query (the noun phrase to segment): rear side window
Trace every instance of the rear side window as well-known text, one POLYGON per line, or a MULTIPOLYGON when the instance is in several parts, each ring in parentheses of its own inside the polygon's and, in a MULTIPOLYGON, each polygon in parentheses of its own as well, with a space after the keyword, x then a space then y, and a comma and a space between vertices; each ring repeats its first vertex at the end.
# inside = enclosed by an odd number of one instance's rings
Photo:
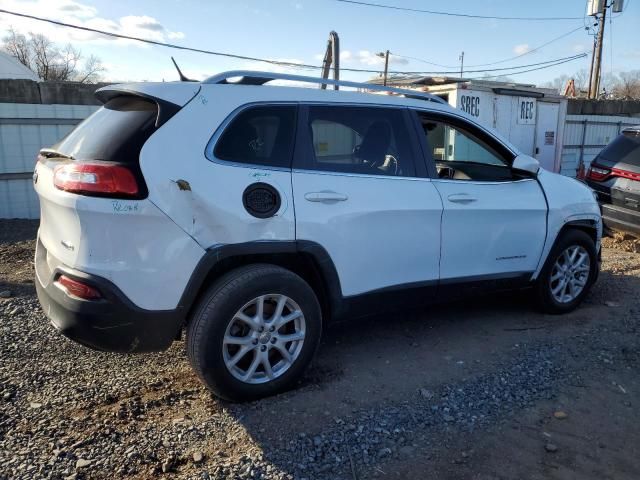
POLYGON ((294 140, 296 116, 296 106, 256 106, 243 111, 235 117, 224 131, 217 143, 214 152, 215 157, 221 160, 256 165, 290 168, 294 140))
POLYGON ((312 157, 305 159, 304 168, 326 171, 375 175, 398 176, 415 176, 415 170, 410 139, 403 111, 399 109, 374 107, 320 106, 309 106, 307 131, 309 135, 312 148, 306 153, 312 157))
POLYGON ((640 131, 633 131, 624 132, 602 150, 598 157, 606 160, 610 162, 620 162, 635 166, 640 167, 640 131))
POLYGON ((79 160, 100 160, 134 164, 138 163, 140 151, 143 145, 155 130, 155 124, 158 113, 158 108, 155 102, 133 96, 120 96, 110 100, 102 107, 81 123, 54 148, 79 160))

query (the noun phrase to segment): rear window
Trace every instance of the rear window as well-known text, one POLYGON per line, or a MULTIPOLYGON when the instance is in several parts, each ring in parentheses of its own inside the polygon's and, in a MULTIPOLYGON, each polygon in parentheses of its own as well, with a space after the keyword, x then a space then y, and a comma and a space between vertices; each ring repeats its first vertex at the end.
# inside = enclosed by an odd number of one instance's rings
POLYGON ((599 157, 610 162, 620 162, 640 167, 640 132, 636 131, 632 131, 628 132, 624 132, 600 152, 599 157))
POLYGON ((155 102, 133 96, 122 96, 111 99, 102 107, 81 123, 58 144, 55 149, 78 160, 100 160, 124 163, 138 163, 139 155, 142 146, 155 130, 155 123, 158 112, 158 108, 155 102))

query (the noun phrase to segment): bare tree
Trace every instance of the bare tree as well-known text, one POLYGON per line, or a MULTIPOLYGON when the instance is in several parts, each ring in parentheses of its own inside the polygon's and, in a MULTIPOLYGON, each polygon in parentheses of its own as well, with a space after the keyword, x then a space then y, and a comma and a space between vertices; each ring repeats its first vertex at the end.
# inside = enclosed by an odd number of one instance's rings
POLYGON ((61 81, 76 81, 82 83, 94 83, 100 80, 100 76, 105 70, 99 58, 91 55, 84 62, 81 52, 70 44, 60 47, 43 34, 29 33, 28 37, 11 28, 4 38, 2 48, 8 53, 37 74, 42 80, 61 81))
MULTIPOLYGON (((599 99, 605 99, 619 98, 624 99, 640 99, 640 71, 630 71, 617 74, 603 72, 600 82, 601 85, 599 99)), ((569 79, 574 79, 577 97, 586 97, 587 93, 588 79, 589 75, 587 69, 582 69, 571 75, 564 74, 544 84, 547 87, 557 89, 559 93, 562 93, 569 79)))
POLYGON ((84 62, 84 66, 81 73, 78 77, 77 81, 84 83, 96 83, 101 80, 101 76, 105 69, 101 62, 99 58, 94 55, 90 55, 84 62))
POLYGON ((588 86, 588 77, 589 77, 587 69, 581 69, 574 74, 573 77, 575 84, 576 92, 577 96, 580 96, 580 92, 584 91, 586 95, 586 91, 588 86))
POLYGON ((17 32, 11 27, 8 34, 3 38, 3 49, 8 53, 16 58, 22 64, 30 68, 29 66, 31 58, 31 54, 26 37, 24 35, 17 32))
POLYGON ((612 90, 614 98, 640 100, 640 70, 633 70, 635 71, 621 72, 617 77, 617 81, 612 90))
POLYGON ((568 75, 564 74, 552 80, 547 82, 542 85, 544 87, 551 88, 557 90, 558 92, 562 92, 565 86, 570 78, 568 75))

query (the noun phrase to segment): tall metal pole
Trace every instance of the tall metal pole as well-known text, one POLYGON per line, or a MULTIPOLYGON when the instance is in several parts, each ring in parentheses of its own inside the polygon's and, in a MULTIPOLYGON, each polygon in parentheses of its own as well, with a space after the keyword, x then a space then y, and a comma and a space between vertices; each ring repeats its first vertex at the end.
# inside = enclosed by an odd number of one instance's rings
POLYGON ((464 51, 462 51, 459 57, 460 63, 461 61, 460 72, 460 76, 462 79, 463 75, 464 55, 464 51))
MULTIPOLYGON (((331 31, 330 36, 332 44, 332 51, 334 74, 334 80, 339 82, 340 76, 340 50, 339 39, 338 35, 335 31, 331 31)), ((334 86, 334 90, 338 90, 340 85, 336 84, 334 86)))
POLYGON ((387 84, 388 67, 389 55, 389 50, 386 50, 385 55, 385 63, 383 79, 383 85, 386 86, 387 84))
POLYGON ((593 79, 590 92, 590 98, 597 99, 600 87, 601 73, 601 66, 603 42, 606 14, 608 6, 606 2, 605 2, 603 11, 600 20, 599 29, 597 39, 597 48, 594 61, 593 74, 593 79))
MULTIPOLYGON (((328 79, 332 63, 333 64, 334 76, 335 81, 339 80, 340 57, 339 44, 339 39, 338 35, 335 31, 331 31, 329 36, 322 67, 322 72, 321 74, 323 79, 328 79)), ((326 89, 326 84, 321 84, 320 89, 326 89)), ((334 90, 338 90, 339 86, 334 84, 334 90)))

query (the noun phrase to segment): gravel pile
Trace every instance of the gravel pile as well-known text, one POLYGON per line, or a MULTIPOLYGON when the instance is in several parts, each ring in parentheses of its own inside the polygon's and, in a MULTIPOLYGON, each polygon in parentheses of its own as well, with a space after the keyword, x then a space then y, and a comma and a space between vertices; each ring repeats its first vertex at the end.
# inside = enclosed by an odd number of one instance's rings
MULTIPOLYGON (((2 335, 0 377, 0 479, 54 478, 97 478, 133 476, 143 477, 188 469, 184 478, 227 478, 324 479, 352 478, 352 469, 376 476, 375 466, 388 460, 412 456, 419 444, 423 447, 447 432, 470 431, 495 422, 539 400, 552 398, 557 382, 581 383, 580 377, 567 368, 567 360, 579 354, 586 341, 597 353, 592 361, 612 364, 617 353, 608 349, 602 332, 590 332, 576 339, 575 344, 516 345, 509 362, 492 366, 492 372, 455 384, 445 385, 436 391, 421 389, 403 403, 356 411, 348 417, 332 419, 329 427, 313 435, 302 433, 292 440, 281 438, 270 446, 254 444, 240 422, 246 412, 261 408, 260 402, 247 405, 223 405, 209 396, 189 371, 178 346, 163 354, 132 357, 95 353, 60 338, 45 321, 34 298, 5 299, 0 307, 2 335), (244 455, 227 458, 224 448, 211 452, 209 445, 241 444, 244 455), (201 463, 214 459, 205 468, 201 463), (203 402, 208 408, 195 408, 203 402)), ((636 334, 637 314, 616 326, 636 334)))

